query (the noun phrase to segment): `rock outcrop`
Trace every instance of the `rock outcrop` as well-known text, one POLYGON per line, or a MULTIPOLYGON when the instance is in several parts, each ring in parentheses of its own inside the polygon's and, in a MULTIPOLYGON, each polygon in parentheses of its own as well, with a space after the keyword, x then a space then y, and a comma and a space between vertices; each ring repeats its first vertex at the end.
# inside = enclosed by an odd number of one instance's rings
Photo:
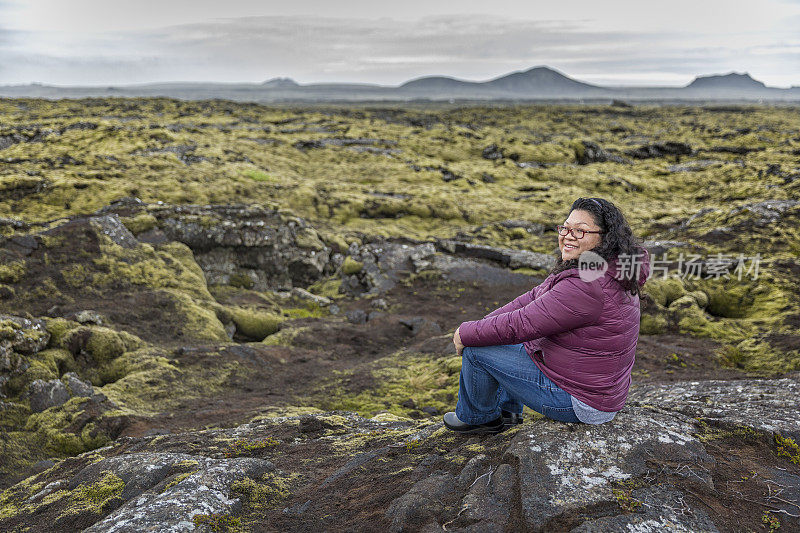
MULTIPOLYGON (((800 478, 796 445, 787 437, 800 431, 795 407, 798 382, 795 376, 771 384, 763 380, 742 380, 726 389, 721 382, 692 382, 667 385, 642 384, 634 388, 629 405, 611 422, 602 425, 568 424, 536 418, 496 436, 469 437, 452 434, 435 421, 414 422, 389 415, 366 419, 351 413, 336 412, 257 420, 235 428, 138 438, 124 438, 104 448, 63 461, 4 493, 0 527, 21 528, 47 523, 80 525, 90 531, 193 530, 196 526, 236 524, 286 531, 330 529, 409 531, 495 531, 508 530, 596 532, 604 531, 731 531, 722 510, 728 503, 736 463, 727 464, 726 446, 740 446, 729 437, 739 435, 763 459, 740 465, 745 473, 777 488, 800 478), (769 459, 773 440, 784 444, 769 459)), ((787 530, 800 525, 789 501, 776 491, 763 495, 763 506, 778 513, 787 530)), ((749 487, 739 478, 739 491, 749 487)))

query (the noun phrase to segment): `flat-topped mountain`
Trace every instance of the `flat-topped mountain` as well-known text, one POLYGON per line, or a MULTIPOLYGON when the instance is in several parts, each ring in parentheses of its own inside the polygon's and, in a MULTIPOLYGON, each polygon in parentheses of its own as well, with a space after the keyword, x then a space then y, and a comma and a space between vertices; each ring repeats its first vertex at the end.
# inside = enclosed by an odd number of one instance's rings
POLYGON ((754 79, 747 73, 738 74, 733 72, 723 75, 718 75, 698 76, 686 87, 693 89, 738 90, 736 91, 747 90, 763 90, 767 88, 763 82, 754 79))

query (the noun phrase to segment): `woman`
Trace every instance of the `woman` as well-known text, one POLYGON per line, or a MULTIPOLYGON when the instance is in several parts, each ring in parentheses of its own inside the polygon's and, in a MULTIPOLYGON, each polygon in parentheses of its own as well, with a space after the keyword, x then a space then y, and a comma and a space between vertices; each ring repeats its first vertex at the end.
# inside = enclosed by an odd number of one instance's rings
POLYGON ((609 201, 599 198, 579 198, 572 204, 568 218, 557 229, 560 254, 554 267, 542 283, 479 320, 462 323, 455 332, 454 343, 462 361, 457 411, 444 414, 444 425, 454 431, 464 433, 496 433, 520 421, 523 404, 552 419, 565 422, 597 424, 610 421, 625 403, 630 385, 640 321, 639 293, 650 272, 649 253, 637 242, 623 214, 609 201), (600 268, 586 269, 587 259, 595 259, 600 268))

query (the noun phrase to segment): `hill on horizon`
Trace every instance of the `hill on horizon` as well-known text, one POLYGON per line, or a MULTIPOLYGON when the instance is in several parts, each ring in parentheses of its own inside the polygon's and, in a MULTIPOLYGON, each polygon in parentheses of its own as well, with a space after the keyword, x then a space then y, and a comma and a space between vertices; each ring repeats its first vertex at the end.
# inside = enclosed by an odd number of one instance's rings
POLYGON ((515 71, 486 81, 473 81, 438 75, 415 78, 395 86, 361 83, 334 82, 302 84, 289 77, 273 77, 261 83, 181 82, 166 82, 113 86, 55 86, 38 83, 0 86, 0 97, 76 98, 109 96, 110 91, 115 96, 162 96, 193 100, 214 98, 260 102, 299 101, 436 100, 468 99, 487 100, 501 99, 522 100, 616 99, 623 98, 635 100, 761 100, 800 101, 800 85, 788 89, 771 87, 745 73, 732 72, 725 74, 700 75, 686 86, 653 86, 645 87, 603 86, 585 83, 545 65, 539 65, 526 70, 515 71))

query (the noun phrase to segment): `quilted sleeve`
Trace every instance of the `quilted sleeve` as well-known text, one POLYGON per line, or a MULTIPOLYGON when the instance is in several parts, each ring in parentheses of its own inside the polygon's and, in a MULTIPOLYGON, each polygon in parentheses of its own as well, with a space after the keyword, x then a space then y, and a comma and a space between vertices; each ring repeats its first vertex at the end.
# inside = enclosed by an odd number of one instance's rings
POLYGON ((476 321, 463 322, 459 328, 459 335, 464 346, 482 346, 515 344, 559 333, 591 324, 597 321, 603 308, 603 291, 598 279, 587 283, 577 276, 563 278, 550 289, 520 308, 498 314, 476 321))

